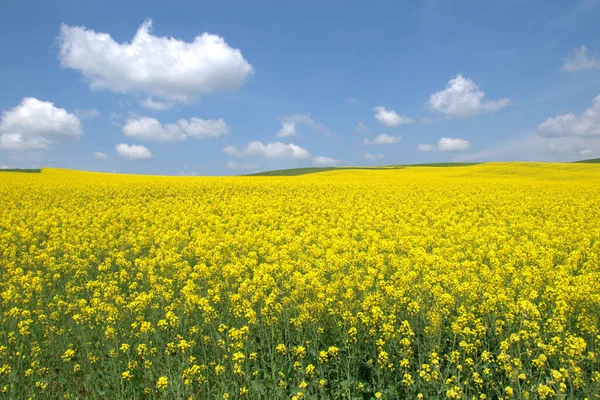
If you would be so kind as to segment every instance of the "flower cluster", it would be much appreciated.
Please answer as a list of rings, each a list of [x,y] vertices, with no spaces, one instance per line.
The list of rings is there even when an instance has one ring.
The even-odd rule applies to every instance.
[[[579,164],[485,164],[467,167],[332,171],[296,177],[179,178],[105,174],[46,169],[40,174],[0,173],[0,397],[15,398],[433,398],[506,399],[597,398],[600,391],[600,166]]]

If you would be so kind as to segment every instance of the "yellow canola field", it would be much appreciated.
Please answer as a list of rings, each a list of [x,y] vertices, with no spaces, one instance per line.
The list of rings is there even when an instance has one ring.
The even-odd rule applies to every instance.
[[[0,173],[0,398],[20,398],[319,399],[405,398],[496,399],[600,398],[600,164],[491,163],[464,167],[419,167],[391,170],[342,170],[292,177],[159,177],[92,173],[46,169],[40,174]]]

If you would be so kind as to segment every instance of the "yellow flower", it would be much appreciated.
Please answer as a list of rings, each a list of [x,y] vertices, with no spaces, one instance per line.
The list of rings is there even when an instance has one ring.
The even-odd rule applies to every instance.
[[[293,349],[294,353],[296,356],[301,358],[305,355],[306,349],[304,346],[295,346]]]
[[[61,357],[65,362],[70,361],[74,358],[76,353],[75,350],[71,349],[67,349]]]
[[[310,376],[314,375],[315,367],[313,364],[310,364],[305,368],[305,372],[308,377],[312,377]]]
[[[512,398],[514,394],[514,392],[512,388],[508,386],[504,389],[505,396],[508,398]]]
[[[168,385],[168,379],[166,376],[162,376],[157,380],[156,384],[156,388],[160,390],[163,390],[167,389]]]
[[[330,346],[327,351],[328,356],[332,358],[337,356],[338,354],[339,348],[334,346]]]
[[[283,344],[278,344],[276,347],[277,352],[278,352],[283,355],[286,353],[287,349],[285,345]]]

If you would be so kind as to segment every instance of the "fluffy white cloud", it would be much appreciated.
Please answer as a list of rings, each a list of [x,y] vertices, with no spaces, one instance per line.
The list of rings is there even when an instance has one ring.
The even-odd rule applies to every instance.
[[[586,109],[582,115],[578,116],[571,113],[563,114],[557,116],[553,118],[549,118],[538,126],[537,130],[540,135],[546,137],[564,137],[568,136],[591,137],[600,137],[600,95],[595,97],[590,108]]]
[[[429,152],[437,150],[437,146],[432,144],[419,144],[417,147],[418,151],[425,152]]]
[[[600,61],[598,58],[588,55],[588,50],[586,46],[581,46],[575,49],[572,54],[568,57],[563,58],[563,63],[562,70],[569,72],[574,72],[582,70],[591,69],[600,69]]]
[[[148,117],[136,118],[129,119],[122,129],[123,133],[127,136],[140,140],[161,141],[160,142],[185,140],[189,138],[216,138],[227,134],[230,130],[223,119],[211,120],[205,120],[194,117],[188,120],[181,119],[174,123],[170,123],[163,125],[157,119]]]
[[[226,164],[226,168],[230,169],[239,170],[254,170],[258,168],[258,165],[256,164],[239,162],[231,160]]]
[[[148,109],[155,111],[164,111],[169,109],[173,107],[173,103],[169,102],[156,101],[151,98],[152,97],[147,97],[146,99],[139,102],[139,104]]]
[[[459,138],[451,138],[443,137],[438,141],[437,145],[427,144],[419,144],[417,147],[418,151],[425,152],[437,151],[450,152],[457,152],[464,151],[470,148],[471,144],[467,140]]]
[[[47,139],[40,137],[25,137],[18,133],[10,134],[12,133],[5,133],[0,135],[0,149],[12,151],[16,151],[35,150],[44,149],[49,147],[50,143]]]
[[[317,156],[313,157],[312,162],[314,165],[321,166],[337,166],[340,162],[340,160],[337,160],[330,157],[320,156]]]
[[[450,138],[442,137],[438,142],[438,149],[441,151],[453,152],[458,151],[464,151],[470,148],[470,142],[464,139],[458,138]]]
[[[234,146],[230,145],[231,146],[226,146],[223,150],[228,156],[233,157],[237,157],[239,158],[244,157],[244,154],[240,151]]]
[[[277,133],[277,137],[282,138],[294,136],[296,136],[295,123],[293,122],[283,122],[283,124],[281,130]]]
[[[314,120],[310,115],[306,114],[295,114],[297,115],[292,115],[281,118],[282,123],[293,123],[297,125],[307,125],[313,130],[318,132],[326,137],[331,137],[335,136],[325,125],[321,123]]]
[[[99,117],[101,114],[98,110],[94,109],[76,109],[75,108],[74,113],[78,118],[83,119],[89,119]]]
[[[118,43],[107,33],[96,32],[86,27],[62,25],[59,37],[61,67],[77,70],[89,80],[90,86],[94,89],[106,89],[121,93],[138,92],[178,101],[187,101],[203,94],[221,90],[230,90],[240,87],[253,73],[253,68],[245,59],[240,50],[230,47],[221,36],[205,33],[188,42],[171,37],[158,37],[151,33],[152,21],[148,19],[139,28],[130,42]]]
[[[174,141],[183,140],[186,138],[185,134],[177,124],[166,124],[164,127],[157,119],[148,117],[144,117],[136,119],[129,119],[122,129],[124,134],[129,137],[142,140],[161,141]]]
[[[600,137],[565,137],[549,138],[543,137],[536,133],[529,133],[509,140],[501,146],[474,153],[466,153],[459,156],[454,160],[463,162],[480,161],[573,161],[588,158],[593,158],[600,157]]]
[[[394,144],[400,142],[402,138],[399,136],[394,136],[386,134],[379,134],[373,139],[364,139],[363,144],[368,145],[379,145]]]
[[[374,160],[383,159],[384,157],[384,155],[382,154],[378,154],[365,153],[361,154],[361,157],[365,158],[365,159],[373,161]]]
[[[77,116],[68,112],[64,109],[55,107],[53,103],[39,100],[35,98],[27,97],[17,106],[7,111],[3,111],[2,118],[0,122],[0,149],[13,150],[24,150],[41,149],[49,147],[54,140],[65,139],[75,139],[82,135],[81,122]]]
[[[394,110],[388,110],[382,106],[378,106],[374,108],[375,112],[375,118],[381,123],[387,127],[396,127],[403,124],[410,124],[414,122],[414,120],[405,115],[401,115],[397,114]]]
[[[152,155],[148,148],[144,146],[138,145],[129,145],[124,143],[120,143],[115,147],[120,157],[130,160],[143,160],[148,159],[152,157]]]
[[[194,117],[187,120],[181,119],[176,123],[186,135],[189,138],[215,138],[220,137],[229,133],[229,128],[223,119],[211,120],[205,120]]]
[[[110,157],[106,154],[102,152],[94,152],[93,155],[95,159],[101,160],[105,160],[109,158]]]
[[[460,74],[448,82],[446,89],[433,93],[430,97],[428,104],[430,109],[437,112],[442,113],[451,118],[467,118],[472,117],[484,111],[496,111],[511,104],[511,100],[507,98],[503,98],[498,100],[484,100],[485,94],[472,79],[465,78]]]
[[[33,136],[78,137],[82,134],[81,125],[79,118],[73,114],[68,113],[65,109],[55,107],[53,103],[45,101],[41,101],[35,98],[27,97],[22,100],[21,104],[8,111],[4,111],[0,125],[0,131],[4,133],[18,133],[28,136]]]
[[[301,147],[291,143],[287,144],[280,142],[267,143],[266,145],[259,141],[253,141],[246,146],[242,151],[233,146],[226,146],[223,150],[226,154],[232,157],[262,157],[274,159],[290,160],[294,159],[298,160],[310,158],[310,154],[308,151]]]

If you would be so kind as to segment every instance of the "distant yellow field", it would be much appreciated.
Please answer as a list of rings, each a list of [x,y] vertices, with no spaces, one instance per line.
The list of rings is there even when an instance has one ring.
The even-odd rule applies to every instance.
[[[599,398],[600,390],[600,164],[491,163],[464,167],[418,167],[390,170],[340,170],[293,177],[158,177],[93,173],[46,169],[40,174],[0,173],[0,398],[184,398],[317,399],[404,398],[497,399]]]

